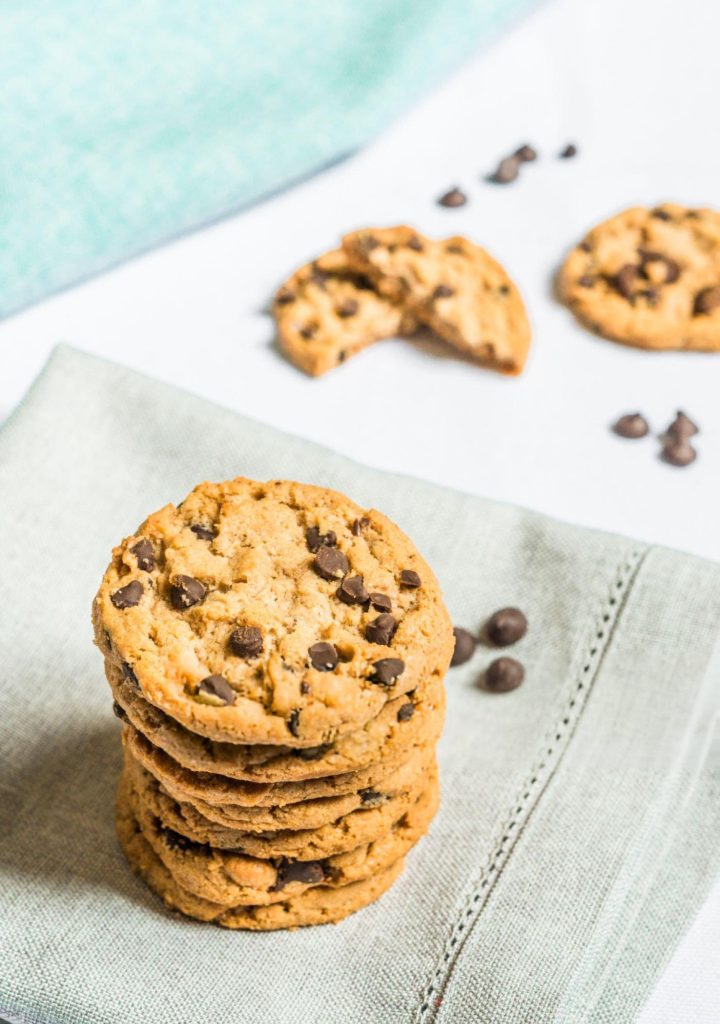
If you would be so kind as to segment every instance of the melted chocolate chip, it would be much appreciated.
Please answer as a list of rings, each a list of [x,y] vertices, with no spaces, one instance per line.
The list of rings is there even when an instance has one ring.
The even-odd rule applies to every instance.
[[[378,806],[385,801],[385,796],[380,792],[371,788],[366,788],[359,791],[359,794],[361,798],[362,805],[366,807],[371,807]]]
[[[630,414],[626,414],[620,417],[614,424],[612,429],[618,436],[628,439],[638,439],[646,436],[649,431],[649,425],[644,416],[638,412]]]
[[[230,635],[229,641],[229,645],[233,653],[238,656],[244,658],[253,658],[258,656],[263,650],[263,636],[260,627],[249,625],[241,625],[234,629]]]
[[[301,709],[297,708],[292,710],[288,719],[287,724],[290,733],[295,737],[299,737],[300,727],[300,717]]]
[[[360,604],[366,604],[369,600],[369,595],[361,576],[354,576],[345,578],[336,592],[339,599],[344,603],[349,605]]]
[[[685,440],[699,433],[699,427],[682,411],[678,410],[675,418],[666,430],[666,435],[671,436],[678,440]]]
[[[363,529],[369,525],[369,518],[364,517],[354,520],[351,526],[351,532],[356,536],[361,536]]]
[[[300,329],[299,333],[302,338],[306,340],[310,340],[314,337],[316,330],[315,326],[311,325],[305,325]]]
[[[207,593],[206,587],[199,581],[190,576],[179,574],[172,579],[169,594],[172,605],[178,610],[185,610],[204,601]]]
[[[467,196],[463,191],[456,187],[454,187],[442,195],[437,201],[439,205],[448,208],[454,208],[462,206],[467,203]]]
[[[680,275],[680,267],[677,262],[657,252],[644,250],[640,252],[641,260],[640,269],[644,276],[656,284],[668,284],[676,282]]]
[[[198,692],[219,700],[225,705],[233,705],[237,696],[227,680],[221,675],[215,674],[207,677],[200,682],[198,688]]]
[[[591,275],[586,275],[581,276],[578,280],[578,284],[582,287],[588,288],[593,286],[596,282],[596,278]]]
[[[624,264],[613,279],[613,283],[617,291],[625,298],[630,298],[633,293],[633,289],[639,274],[638,268],[632,264]]]
[[[146,537],[139,541],[130,549],[137,559],[138,568],[143,571],[150,572],[155,569],[156,563],[153,548],[151,543]]]
[[[339,579],[346,575],[349,570],[349,565],[347,557],[338,548],[322,546],[318,550],[313,561],[312,566],[315,572],[322,578],[328,580]]]
[[[401,659],[395,658],[384,658],[373,663],[373,672],[369,678],[371,682],[387,687],[391,687],[403,673],[405,668],[405,664]]]
[[[494,693],[502,693],[511,691],[520,686],[524,679],[525,671],[523,665],[515,659],[508,657],[501,657],[496,659],[488,666],[484,679],[485,688]]]
[[[419,237],[415,236],[411,236],[406,243],[408,248],[418,252],[423,251],[424,247],[422,242]]]
[[[528,625],[525,615],[517,608],[510,607],[501,609],[493,614],[486,625],[485,631],[491,642],[497,646],[504,647],[515,643],[525,635]]]
[[[514,155],[520,162],[534,162],[537,158],[537,153],[535,149],[528,144],[524,144],[515,151]]]
[[[142,584],[138,581],[133,581],[122,587],[110,595],[110,600],[115,607],[121,610],[137,606],[141,599],[143,592]]]
[[[122,721],[128,721],[128,718],[124,710],[117,702],[113,702],[112,709],[115,716]]]
[[[339,658],[336,648],[330,642],[317,642],[307,650],[312,667],[319,671],[325,672],[334,670],[338,664]]]
[[[276,303],[279,305],[283,305],[291,303],[295,301],[295,295],[289,289],[283,288],[276,295]]]
[[[184,851],[192,848],[196,845],[191,840],[172,829],[163,827],[162,830],[162,837],[167,846],[171,849]]]
[[[369,642],[382,645],[389,646],[397,629],[398,623],[392,615],[384,613],[366,625],[365,636]]]
[[[138,679],[133,669],[127,662],[122,662],[122,671],[123,677],[135,687],[139,689],[139,684]]]
[[[453,631],[455,639],[455,643],[453,655],[450,664],[454,667],[465,663],[471,659],[475,651],[477,641],[473,634],[461,627],[455,627]]]
[[[568,159],[572,158],[576,156],[578,152],[576,145],[572,143],[568,143],[559,154],[559,159]]]
[[[337,307],[335,311],[338,317],[343,318],[348,318],[353,316],[358,312],[359,306],[357,301],[352,299],[347,299],[342,304]]]
[[[720,285],[703,289],[697,294],[695,298],[693,311],[695,315],[708,315],[720,306]]]
[[[582,251],[589,254],[592,250],[592,245],[589,240],[584,240],[578,244],[577,248]]]
[[[358,243],[359,246],[364,253],[369,253],[380,245],[379,240],[372,235],[366,234],[361,237]]]
[[[432,297],[436,300],[453,296],[455,292],[453,288],[444,284],[440,284],[434,289]]]
[[[331,748],[332,744],[325,744],[319,746],[301,749],[293,751],[293,755],[305,761],[314,761],[323,757]]]
[[[279,891],[289,884],[295,882],[311,885],[321,883],[325,878],[325,871],[321,862],[311,861],[288,861],[282,861],[278,868],[276,881],[269,891]]]
[[[216,531],[214,527],[201,524],[191,524],[190,529],[199,539],[210,541],[214,539],[216,535]]]
[[[661,208],[656,208],[651,211],[650,216],[656,219],[664,221],[669,221],[672,219],[670,213]]]
[[[408,569],[403,569],[400,574],[400,586],[405,588],[414,589],[421,587],[421,578],[416,571]]]
[[[317,526],[312,526],[306,532],[306,544],[309,551],[315,553],[322,547],[335,547],[337,540],[336,535],[334,531],[328,531],[323,535]]]
[[[404,722],[410,719],[413,715],[415,711],[415,707],[412,702],[408,702],[400,707],[397,713],[397,722]]]
[[[378,592],[371,592],[369,595],[370,603],[375,610],[382,612],[390,612],[392,609],[392,603],[389,596]]]

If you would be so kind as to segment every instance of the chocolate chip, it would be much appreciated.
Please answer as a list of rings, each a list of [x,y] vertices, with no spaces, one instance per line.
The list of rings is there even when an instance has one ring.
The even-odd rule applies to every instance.
[[[354,576],[345,578],[336,592],[339,599],[344,603],[349,605],[360,604],[366,604],[369,600],[369,595],[365,587],[362,576]]]
[[[305,761],[314,761],[323,757],[331,748],[332,744],[325,744],[319,746],[301,749],[293,751],[293,755]]]
[[[697,457],[697,451],[685,440],[675,440],[673,439],[664,445],[662,451],[662,457],[664,461],[671,465],[678,467],[685,467],[691,464]]]
[[[488,179],[490,182],[503,184],[510,183],[517,179],[521,162],[517,156],[511,156],[501,160],[496,170]]]
[[[366,788],[359,791],[359,794],[361,798],[362,805],[366,807],[371,807],[378,806],[384,802],[385,798],[383,794],[371,788]]]
[[[645,277],[657,284],[667,284],[674,283],[680,277],[680,267],[677,262],[657,252],[644,250],[640,252],[641,258],[641,271]]]
[[[330,642],[317,642],[308,649],[308,653],[312,667],[323,672],[334,670],[338,664],[339,658],[336,648]]]
[[[138,581],[133,581],[122,587],[109,596],[111,601],[115,607],[121,610],[137,606],[141,599],[143,592],[142,584]]]
[[[301,694],[306,695],[311,692],[311,688],[307,682],[303,680],[300,684],[300,690]]]
[[[275,300],[278,305],[284,305],[295,301],[295,295],[289,289],[283,288],[276,294],[276,298]]]
[[[569,142],[559,154],[559,158],[563,159],[567,159],[572,158],[576,156],[578,152],[577,146]]]
[[[369,678],[371,682],[388,687],[392,686],[404,671],[405,665],[401,659],[395,658],[384,658],[373,663],[373,672]]]
[[[170,590],[170,601],[177,610],[184,610],[204,601],[207,593],[206,587],[199,581],[189,576],[180,574],[172,578]]]
[[[524,144],[515,151],[514,155],[520,162],[534,162],[537,158],[537,152],[533,147],[527,144]]]
[[[651,211],[650,215],[654,218],[664,221],[669,221],[672,219],[670,213],[661,208],[656,208]]]
[[[589,240],[584,240],[578,244],[577,248],[582,251],[589,254],[592,250],[592,245]]]
[[[666,430],[666,435],[670,436],[677,440],[685,440],[699,433],[699,427],[682,411],[678,410],[675,418]]]
[[[412,702],[408,702],[400,707],[397,713],[397,722],[403,722],[408,721],[413,715],[415,711],[415,707]]]
[[[646,436],[649,431],[649,424],[643,415],[638,412],[628,414],[624,414],[614,423],[612,429],[618,436],[628,439],[638,439]]]
[[[442,298],[452,297],[455,293],[455,290],[449,286],[444,284],[440,284],[433,290],[432,298],[436,300]]]
[[[325,873],[322,863],[313,861],[282,861],[278,868],[276,880],[270,891],[279,891],[289,884],[295,882],[311,885],[321,883],[325,878]]]
[[[290,714],[287,724],[290,733],[295,737],[299,737],[300,727],[300,708],[295,708]]]
[[[525,673],[523,665],[515,659],[508,657],[500,657],[491,662],[486,671],[484,679],[485,688],[494,693],[502,693],[511,691],[520,686],[523,681]]]
[[[299,332],[300,336],[306,340],[310,340],[314,337],[316,329],[313,325],[306,325],[301,328]]]
[[[351,532],[356,536],[360,536],[364,528],[368,526],[370,521],[367,517],[363,517],[354,520],[351,526]]]
[[[328,273],[320,268],[315,262],[312,267],[311,281],[320,288],[324,290],[329,277]]]
[[[437,201],[439,205],[448,208],[454,208],[462,206],[467,203],[467,196],[459,188],[454,187],[441,196]]]
[[[370,234],[366,234],[361,237],[358,244],[363,252],[367,253],[377,248],[380,244],[379,240]]]
[[[138,679],[133,669],[127,662],[122,662],[122,671],[123,677],[135,687],[139,689],[139,684]]]
[[[582,275],[578,280],[578,284],[582,287],[591,287],[595,284],[596,278],[590,275]]]
[[[230,705],[234,704],[236,697],[235,692],[223,675],[214,674],[207,677],[200,682],[198,688],[198,693],[204,694],[212,698],[216,698],[226,705]]]
[[[400,586],[406,588],[415,589],[421,587],[421,579],[416,571],[408,569],[403,569],[400,574]]]
[[[375,610],[383,612],[390,612],[392,609],[392,603],[390,597],[382,593],[372,592],[369,595],[370,602]]]
[[[156,563],[153,548],[151,543],[148,539],[143,538],[134,545],[130,550],[136,556],[138,568],[143,571],[150,572],[155,569]]]
[[[343,349],[339,351],[337,359],[338,364],[343,364],[347,357],[347,350]]]
[[[616,289],[623,297],[628,298],[632,296],[634,286],[637,280],[639,272],[638,268],[632,264],[624,264],[615,276],[612,281]]]
[[[492,615],[485,627],[485,631],[489,639],[497,646],[504,647],[515,643],[525,635],[528,625],[526,617],[518,608],[508,607],[499,610]]]
[[[128,717],[124,710],[117,702],[113,702],[112,709],[115,716],[122,721],[128,721]]]
[[[216,531],[214,527],[200,524],[191,524],[190,529],[198,538],[209,541],[214,539],[216,535]]]
[[[346,299],[340,306],[336,307],[335,311],[338,317],[343,318],[348,318],[355,315],[358,312],[359,306],[357,301],[352,299]]]
[[[408,248],[412,249],[414,251],[423,251],[424,247],[422,241],[416,236],[411,236],[406,243]]]
[[[455,643],[453,655],[450,664],[454,667],[465,663],[471,659],[475,651],[477,640],[467,629],[455,626],[454,631]]]
[[[175,849],[183,851],[190,849],[196,846],[191,840],[172,829],[168,828],[162,828],[162,837],[167,846],[171,849]]]
[[[241,625],[234,629],[230,635],[229,641],[229,645],[233,653],[238,656],[244,658],[253,658],[259,655],[263,650],[263,636],[260,627],[249,625]]]
[[[369,642],[382,645],[389,646],[397,629],[398,624],[393,615],[383,613],[375,619],[367,624],[365,630],[365,637]]]
[[[328,531],[323,535],[317,526],[312,526],[306,532],[306,544],[309,551],[315,553],[322,547],[335,547],[337,540],[336,535],[334,531]]]
[[[446,245],[445,250],[447,253],[456,254],[462,255],[464,251],[462,246],[457,243],[453,243]]]
[[[707,315],[713,312],[720,304],[720,285],[703,289],[697,294],[695,298],[693,311],[695,315]]]
[[[349,565],[347,557],[338,548],[322,546],[318,550],[312,565],[315,572],[322,578],[327,580],[340,579],[349,571]]]

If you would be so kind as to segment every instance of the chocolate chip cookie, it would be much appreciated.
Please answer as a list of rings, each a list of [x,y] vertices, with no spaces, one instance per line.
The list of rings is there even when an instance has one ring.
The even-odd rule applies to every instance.
[[[531,339],[530,325],[520,293],[503,268],[483,249],[461,236],[434,241],[405,226],[365,229],[345,235],[341,242],[350,265],[358,272],[365,274],[381,294],[396,303],[404,305],[418,322],[427,326],[442,339],[486,366],[507,374],[519,374],[524,367]]]
[[[629,345],[656,350],[672,349],[714,351],[720,350],[720,213],[710,209],[695,209],[667,203],[654,208],[635,207],[620,213],[592,229],[567,257],[558,279],[561,297],[583,323],[604,336]]]
[[[344,252],[338,249],[326,253],[293,274],[275,295],[273,307],[281,347],[294,364],[312,376],[323,374],[378,340],[411,333],[415,327],[414,319],[401,304],[379,294],[366,275],[351,268]]]
[[[452,627],[434,575],[407,537],[380,512],[364,510],[337,492],[285,481],[257,482],[240,478],[223,483],[199,485],[179,506],[169,505],[152,515],[114,551],[93,606],[94,636],[110,670],[120,671],[145,699],[188,729],[210,739],[238,744],[278,744],[295,749],[327,744],[359,728],[378,715],[386,703],[417,689],[430,674],[447,669],[453,649]]]

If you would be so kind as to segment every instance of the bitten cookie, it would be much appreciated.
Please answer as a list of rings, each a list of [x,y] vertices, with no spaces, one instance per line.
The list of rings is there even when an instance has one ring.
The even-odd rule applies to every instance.
[[[714,351],[720,350],[720,213],[709,209],[692,209],[668,203],[655,208],[635,207],[618,214],[594,228],[570,253],[561,270],[558,281],[561,297],[583,323],[604,336],[629,345],[656,350],[676,349]]]
[[[281,347],[294,364],[311,375],[318,376],[338,365],[378,340],[411,333],[415,327],[413,317],[398,303],[377,293],[367,276],[350,268],[345,253],[340,249],[330,251],[294,273],[275,295],[273,307]]]
[[[484,365],[507,374],[519,374],[524,367],[530,343],[530,326],[520,293],[501,266],[487,252],[463,237],[453,237],[439,241],[429,239],[408,227],[365,229],[348,234],[341,241],[351,267],[368,276],[380,293],[405,306],[419,322],[431,328],[439,337]]]
[[[375,510],[366,511],[335,491],[283,481],[257,482],[240,478],[221,484],[202,483],[177,507],[169,505],[151,516],[115,550],[93,605],[95,638],[109,669],[119,670],[152,703],[187,728],[208,738],[235,743],[277,744],[301,749],[331,742],[376,717],[387,702],[416,689],[434,672],[445,672],[453,650],[452,627],[433,573],[401,530]]]

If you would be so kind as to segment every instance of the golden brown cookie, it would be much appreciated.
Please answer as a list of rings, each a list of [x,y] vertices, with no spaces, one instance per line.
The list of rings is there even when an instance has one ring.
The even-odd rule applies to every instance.
[[[344,252],[339,248],[326,253],[294,273],[275,295],[273,307],[281,347],[294,364],[314,377],[323,374],[378,340],[411,333],[416,324],[400,304],[379,294],[366,276],[351,269]]]
[[[314,886],[339,887],[383,872],[409,851],[424,834],[437,809],[438,784],[430,785],[388,831],[374,841],[320,860],[300,861],[281,858],[262,860],[231,851],[219,850],[193,843],[163,828],[133,786],[133,777],[131,771],[124,773],[118,792],[118,814],[131,815],[148,843],[178,884],[192,894],[224,906],[281,902]]]
[[[415,691],[388,702],[377,716],[356,730],[330,743],[313,748],[293,749],[286,746],[240,745],[212,741],[186,729],[144,699],[133,682],[119,669],[106,664],[106,672],[115,700],[115,712],[120,718],[128,721],[156,747],[166,753],[182,767],[210,780],[217,779],[220,787],[224,778],[246,783],[235,791],[248,804],[281,804],[286,791],[294,797],[299,782],[340,778],[361,770],[371,770],[380,762],[403,761],[416,749],[436,742],[441,732],[445,709],[445,688],[438,671]]]
[[[453,237],[439,241],[432,240],[406,226],[366,229],[348,234],[341,241],[351,267],[368,276],[380,293],[405,306],[419,322],[429,327],[442,339],[488,367],[509,374],[519,374],[524,367],[530,343],[530,326],[520,293],[503,268],[487,252],[463,237]]]
[[[335,491],[283,481],[257,482],[240,478],[222,484],[201,484],[177,507],[169,505],[151,516],[114,551],[93,606],[94,635],[110,669],[119,670],[151,702],[188,729],[209,738],[239,744],[275,744],[302,749],[331,742],[376,717],[387,702],[417,688],[434,672],[445,672],[453,649],[452,628],[434,574],[401,530],[375,510],[366,511]]]
[[[720,350],[720,213],[710,209],[693,209],[667,203],[655,208],[635,207],[624,211],[595,227],[569,254],[559,275],[559,290],[563,300],[583,323],[604,336],[629,345],[656,350],[678,349],[712,351]]]
[[[337,888],[319,886],[305,891],[296,896],[268,906],[258,905],[231,908],[202,899],[183,889],[173,878],[147,842],[127,807],[120,803],[116,820],[118,839],[131,867],[161,898],[167,907],[201,921],[213,922],[230,929],[269,930],[292,928],[338,921],[374,901],[389,888],[402,871],[404,864],[402,858],[383,873]]]
[[[126,760],[126,770],[130,776],[139,804],[169,835],[176,834],[195,844],[208,845],[220,850],[231,850],[261,859],[284,857],[296,860],[311,860],[320,859],[364,845],[381,837],[401,818],[436,777],[437,770],[433,755],[425,772],[390,795],[379,794],[379,801],[372,801],[340,818],[315,828],[281,829],[256,833],[219,825],[203,817],[189,804],[179,802],[170,797],[159,783],[136,762]]]

